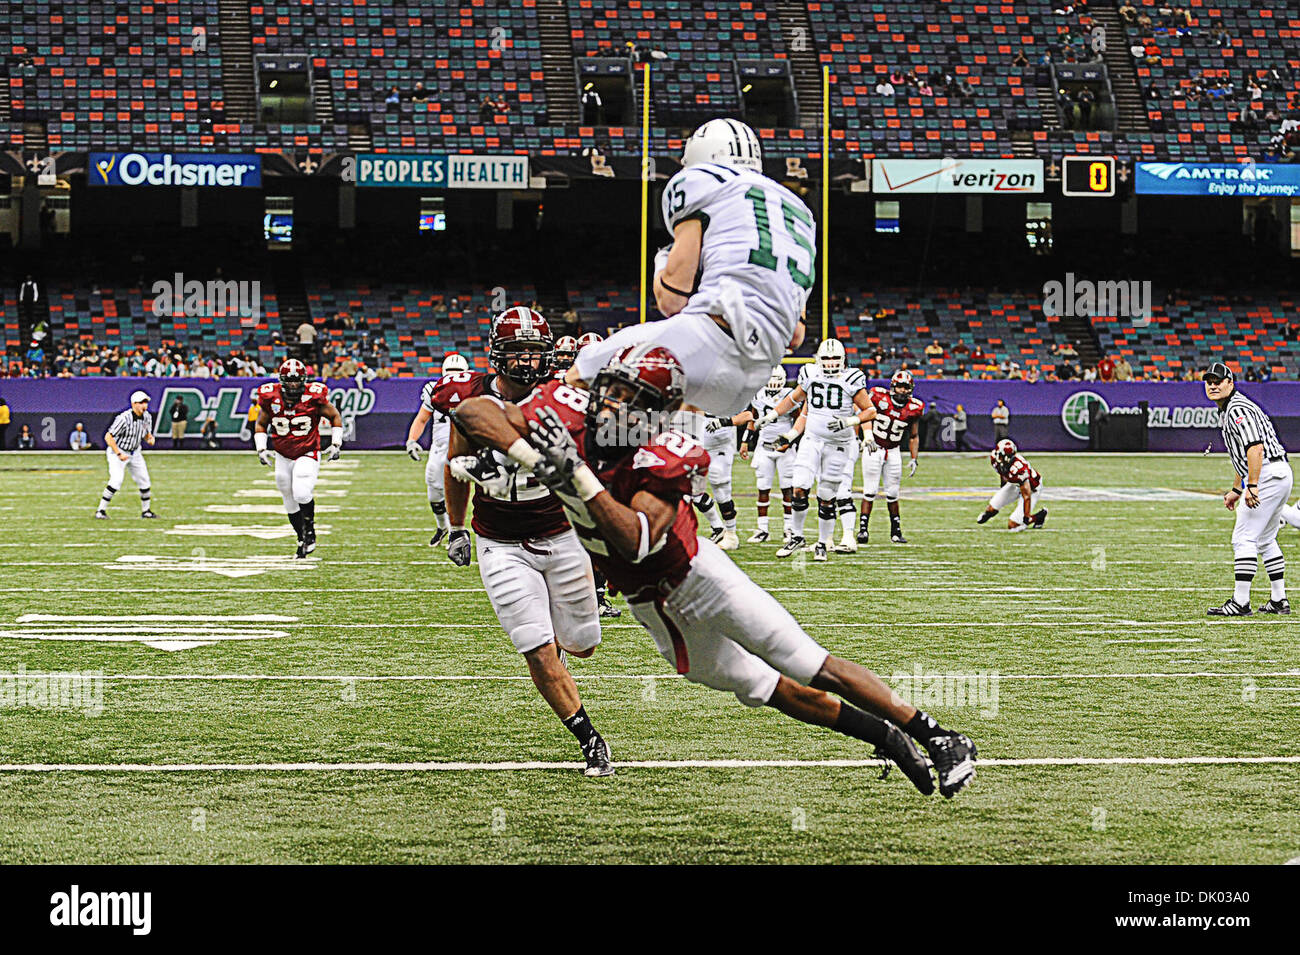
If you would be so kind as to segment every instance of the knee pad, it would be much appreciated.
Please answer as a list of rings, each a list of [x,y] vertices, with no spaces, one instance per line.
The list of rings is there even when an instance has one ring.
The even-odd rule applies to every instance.
[[[708,511],[713,504],[712,498],[706,493],[693,498],[692,502],[696,509],[702,512]]]
[[[809,502],[807,496],[795,495],[791,503],[792,510],[799,511],[806,511],[809,507]]]
[[[310,493],[306,494],[301,494],[295,492],[292,497],[299,506],[312,502],[314,498],[314,495]]]
[[[444,500],[440,499],[431,501],[431,508],[434,514],[442,515],[446,513],[446,505]]]
[[[737,513],[736,507],[733,500],[727,500],[719,503],[719,512],[724,520],[735,520]]]
[[[826,501],[818,499],[818,518],[825,520],[834,520],[836,516],[835,501]]]
[[[852,513],[856,510],[852,497],[839,498],[836,505],[839,513]]]

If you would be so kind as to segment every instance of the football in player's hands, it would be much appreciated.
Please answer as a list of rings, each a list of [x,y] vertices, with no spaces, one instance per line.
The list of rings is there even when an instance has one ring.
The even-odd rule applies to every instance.
[[[448,546],[448,557],[453,564],[463,567],[470,565],[471,555],[471,544],[469,531],[462,529],[451,531]]]
[[[492,496],[504,496],[509,490],[512,470],[499,462],[490,450],[484,449],[477,454],[459,455],[450,458],[447,463],[452,477],[465,483],[473,483],[480,486]]]
[[[273,462],[271,451],[267,448],[262,450],[258,451],[258,458],[261,464],[265,466],[272,466]]]
[[[421,456],[422,449],[417,440],[407,440],[405,448],[406,451],[413,461],[419,461]]]

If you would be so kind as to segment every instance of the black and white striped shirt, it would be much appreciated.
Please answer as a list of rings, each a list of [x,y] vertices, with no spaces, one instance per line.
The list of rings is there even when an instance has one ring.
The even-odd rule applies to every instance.
[[[131,453],[140,447],[146,435],[153,433],[151,412],[146,411],[138,419],[131,408],[121,412],[113,421],[108,432],[114,439],[122,452]]]
[[[1286,460],[1286,452],[1276,435],[1273,425],[1265,412],[1256,404],[1239,391],[1235,390],[1220,414],[1220,424],[1222,436],[1234,469],[1245,479],[1249,472],[1247,452],[1251,446],[1262,445],[1264,461]]]

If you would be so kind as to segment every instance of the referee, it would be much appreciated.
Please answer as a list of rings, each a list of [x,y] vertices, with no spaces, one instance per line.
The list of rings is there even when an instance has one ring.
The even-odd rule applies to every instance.
[[[1260,609],[1260,613],[1290,614],[1284,581],[1285,559],[1276,538],[1293,483],[1293,474],[1286,454],[1265,411],[1236,390],[1232,371],[1222,362],[1214,362],[1202,375],[1207,397],[1219,406],[1221,433],[1235,472],[1234,484],[1224,495],[1225,506],[1237,514],[1232,540],[1234,556],[1235,584],[1232,598],[1207,612],[1212,616],[1243,616],[1251,614],[1250,590],[1261,556],[1270,581],[1270,599]]]
[[[109,479],[94,517],[98,519],[107,519],[107,507],[122,484],[125,472],[129,471],[140,493],[143,518],[152,519],[156,517],[150,508],[151,494],[151,483],[141,448],[142,444],[154,445],[155,439],[151,414],[148,410],[149,396],[143,390],[135,390],[131,396],[131,407],[116,416],[105,436]]]

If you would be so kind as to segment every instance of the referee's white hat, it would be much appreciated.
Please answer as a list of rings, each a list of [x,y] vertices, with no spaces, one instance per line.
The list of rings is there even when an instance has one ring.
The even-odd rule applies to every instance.
[[[136,390],[131,394],[130,401],[133,404],[137,402],[143,402],[148,403],[150,399],[149,395],[142,390]]]

